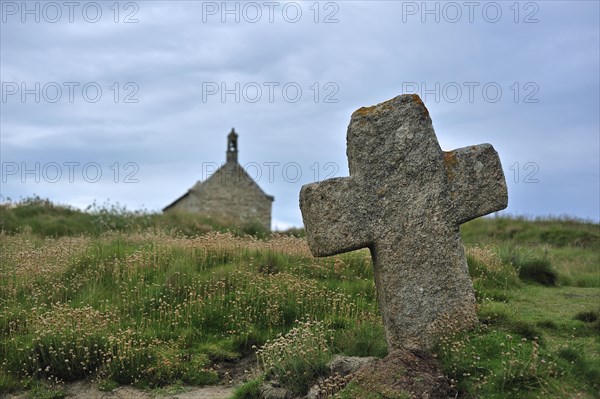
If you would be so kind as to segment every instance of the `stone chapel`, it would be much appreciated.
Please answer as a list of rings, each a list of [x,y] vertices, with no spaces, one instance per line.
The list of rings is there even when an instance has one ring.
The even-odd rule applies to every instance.
[[[266,194],[250,176],[238,162],[238,135],[233,128],[227,137],[226,162],[208,178],[203,182],[199,181],[183,195],[164,208],[162,212],[172,212],[176,211],[200,214],[239,226],[251,224],[258,224],[269,232],[271,228],[271,213],[274,197]]]

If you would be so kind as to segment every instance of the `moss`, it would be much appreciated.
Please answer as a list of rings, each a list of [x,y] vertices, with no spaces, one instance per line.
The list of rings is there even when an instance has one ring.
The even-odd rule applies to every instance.
[[[429,117],[429,113],[427,108],[423,102],[417,94],[413,94],[412,97],[413,102],[415,102],[422,106],[425,110],[427,116]]]
[[[373,106],[367,107],[362,107],[356,110],[352,115],[353,118],[355,115],[363,117],[380,115],[382,113],[393,108],[392,102],[395,100],[391,99]]]

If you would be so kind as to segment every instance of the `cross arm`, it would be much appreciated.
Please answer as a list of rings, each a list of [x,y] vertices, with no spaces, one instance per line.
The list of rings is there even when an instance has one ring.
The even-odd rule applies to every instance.
[[[491,144],[482,144],[471,146],[444,153],[444,161],[450,187],[450,196],[453,204],[456,224],[461,224],[478,217],[506,208],[508,203],[507,189],[504,175],[498,154]]]
[[[314,256],[329,256],[366,247],[371,244],[369,228],[367,202],[358,197],[360,190],[352,177],[336,178],[303,186],[300,192],[300,205],[309,246]]]

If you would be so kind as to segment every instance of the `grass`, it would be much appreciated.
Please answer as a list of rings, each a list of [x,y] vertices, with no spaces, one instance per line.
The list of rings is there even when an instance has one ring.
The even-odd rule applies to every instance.
[[[177,215],[130,214],[118,209],[86,213],[65,209],[37,199],[15,206],[2,205],[0,219],[0,393],[24,390],[34,397],[62,397],[62,382],[91,378],[108,391],[123,383],[149,388],[220,383],[217,365],[256,355],[263,375],[237,389],[234,398],[257,398],[262,379],[275,379],[301,396],[313,382],[330,379],[326,364],[333,354],[385,357],[387,350],[375,295],[372,266],[367,250],[321,259],[311,257],[300,229],[285,235],[253,231],[253,236]],[[476,290],[480,325],[470,332],[447,331],[436,348],[436,355],[461,398],[598,397],[600,369],[600,290],[598,225],[572,220],[529,220],[503,218],[474,220],[462,227],[469,269]],[[339,395],[345,398],[368,397],[351,382]]]
[[[54,204],[48,200],[37,197],[32,197],[16,202],[10,201],[0,204],[0,230],[8,233],[29,232],[38,236],[51,237],[57,237],[79,235],[83,234],[97,236],[109,232],[135,232],[149,229],[165,231],[173,231],[188,236],[192,236],[212,231],[230,231],[238,235],[251,235],[264,238],[268,233],[256,223],[251,223],[241,226],[233,226],[226,220],[216,219],[184,212],[154,213],[146,211],[130,211],[118,204],[105,203],[100,205],[95,203],[89,206],[83,211],[68,206]],[[290,234],[294,233],[293,229]]]
[[[218,383],[217,374],[210,368],[216,363],[236,359],[299,325],[299,320],[351,327],[354,321],[377,312],[376,304],[360,295],[354,297],[344,291],[346,277],[350,272],[332,259],[315,260],[310,257],[304,240],[286,236],[274,236],[266,241],[216,232],[193,238],[150,231],[143,233],[110,233],[97,237],[77,237],[43,238],[27,233],[2,236],[2,276],[10,276],[0,284],[0,319],[2,367],[6,374],[23,379],[30,378],[54,381],[70,381],[88,377],[147,387],[161,386],[177,381],[197,385]],[[301,367],[314,364],[311,359],[296,366]]]
[[[256,379],[254,379],[239,387],[235,390],[233,395],[233,399],[256,399],[260,397],[260,387],[263,381],[260,377]]]
[[[294,394],[301,395],[307,393],[310,387],[309,383],[317,377],[326,375],[326,364],[330,357],[334,339],[334,330],[327,330],[323,321],[308,321],[298,322],[298,326],[291,329],[288,333],[268,342],[256,351],[260,366],[265,373],[267,377],[274,379],[279,383],[289,388]]]
[[[546,244],[556,248],[566,247],[585,248],[598,248],[600,241],[600,230],[598,224],[583,220],[565,217],[561,218],[544,218],[530,219],[522,217],[495,217],[493,218],[478,218],[460,227],[463,241],[470,244],[485,244],[505,242],[512,242],[524,245]]]

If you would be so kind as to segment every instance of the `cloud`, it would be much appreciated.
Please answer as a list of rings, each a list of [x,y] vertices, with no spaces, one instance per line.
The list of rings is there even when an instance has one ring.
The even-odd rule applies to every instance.
[[[225,136],[233,126],[240,134],[240,162],[261,165],[260,187],[276,197],[272,216],[279,226],[301,225],[297,196],[301,185],[330,175],[347,176],[345,132],[353,110],[380,102],[407,91],[417,91],[427,104],[442,147],[448,149],[489,141],[499,150],[509,185],[510,204],[507,212],[532,215],[567,214],[599,220],[599,63],[598,2],[531,2],[518,4],[481,2],[471,11],[461,2],[277,2],[271,11],[263,2],[231,2],[211,2],[121,2],[116,16],[113,3],[99,3],[103,14],[95,24],[86,21],[96,14],[82,12],[88,3],[80,3],[70,23],[66,7],[56,24],[45,21],[53,15],[43,15],[44,2],[28,2],[28,7],[40,6],[40,23],[31,14],[21,23],[22,10],[7,9],[7,4],[22,7],[23,2],[4,2],[0,42],[2,93],[0,125],[3,172],[2,196],[16,198],[35,193],[63,203],[81,204],[93,198],[159,211],[203,177],[203,165],[224,161]],[[102,169],[104,179],[93,184],[80,179],[38,183],[20,172],[8,175],[5,167],[34,168],[37,161],[42,166],[51,162],[97,163]],[[137,165],[137,184],[114,183],[114,164],[118,162],[122,179],[125,163]],[[532,163],[538,166],[538,184],[522,183]],[[60,86],[62,94],[54,103],[55,89]],[[292,178],[298,164],[301,178]],[[519,181],[514,181],[515,168],[520,170]],[[501,9],[500,19],[496,20],[496,5]]]

